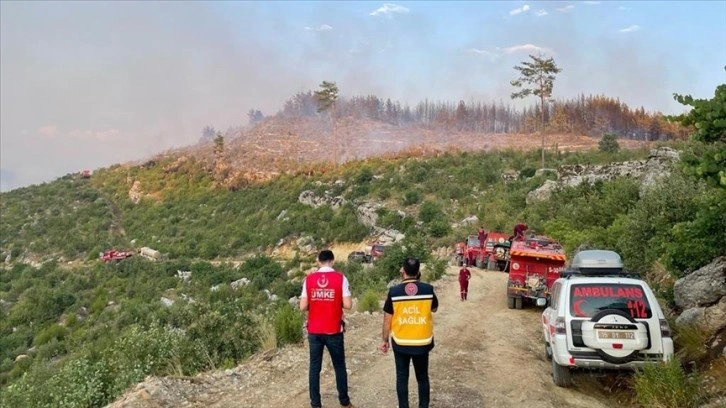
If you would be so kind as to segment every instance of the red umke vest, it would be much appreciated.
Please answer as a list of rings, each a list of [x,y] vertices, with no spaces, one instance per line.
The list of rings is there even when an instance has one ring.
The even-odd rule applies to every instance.
[[[343,315],[342,307],[343,287],[343,274],[337,271],[323,272],[318,271],[307,276],[305,281],[308,300],[309,304],[308,315],[307,330],[309,334],[337,334],[341,332],[341,323]]]

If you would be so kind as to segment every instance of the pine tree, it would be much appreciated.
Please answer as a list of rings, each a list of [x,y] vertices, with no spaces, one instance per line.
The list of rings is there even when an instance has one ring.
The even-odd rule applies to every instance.
[[[323,81],[320,86],[319,90],[315,91],[314,96],[318,104],[318,112],[329,112],[332,124],[333,148],[333,161],[335,166],[337,166],[337,144],[336,123],[335,119],[336,113],[336,102],[338,98],[338,88],[335,82]]]
[[[552,57],[545,59],[542,55],[538,56],[530,55],[531,61],[524,61],[513,68],[521,73],[519,78],[510,82],[515,88],[522,88],[517,92],[511,94],[512,99],[524,98],[531,95],[536,96],[540,98],[541,131],[542,168],[545,168],[545,145],[544,141],[545,119],[545,100],[551,98],[552,94],[554,81],[557,73],[561,72]]]

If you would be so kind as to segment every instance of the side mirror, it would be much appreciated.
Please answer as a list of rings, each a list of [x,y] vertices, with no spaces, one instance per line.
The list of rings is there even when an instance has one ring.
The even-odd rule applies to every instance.
[[[545,307],[547,304],[547,299],[545,298],[537,298],[536,303],[537,306],[540,307]]]

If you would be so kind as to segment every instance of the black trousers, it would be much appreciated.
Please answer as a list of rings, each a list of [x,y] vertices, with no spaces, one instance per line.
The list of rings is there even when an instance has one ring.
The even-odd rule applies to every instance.
[[[414,370],[418,385],[418,390],[419,408],[428,408],[430,400],[430,387],[428,371],[429,359],[429,353],[413,355],[394,352],[396,371],[396,386],[399,408],[409,408],[408,386],[410,367],[411,362],[413,362]]]

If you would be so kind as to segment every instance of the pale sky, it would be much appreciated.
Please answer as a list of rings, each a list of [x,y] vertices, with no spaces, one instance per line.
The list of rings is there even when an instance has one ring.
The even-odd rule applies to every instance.
[[[222,130],[247,123],[246,113],[251,107],[273,115],[293,93],[316,88],[323,79],[337,82],[343,96],[372,94],[413,104],[420,100],[508,101],[515,73],[512,67],[534,52],[552,55],[563,70],[555,83],[554,97],[567,98],[582,94],[604,94],[653,112],[678,113],[684,109],[671,99],[674,92],[709,98],[717,85],[726,82],[726,1],[690,1],[424,2],[117,2],[1,1],[0,6],[0,187],[1,191],[55,179],[67,173],[143,158],[165,149],[195,143],[207,124]]]

